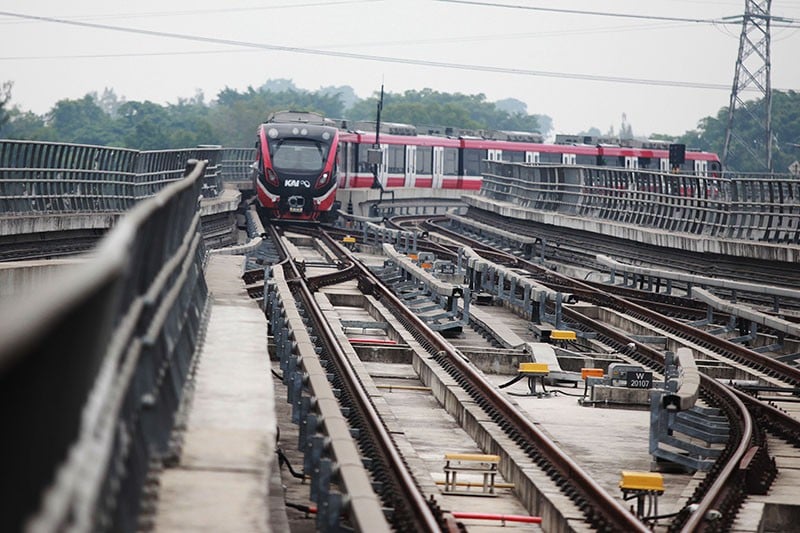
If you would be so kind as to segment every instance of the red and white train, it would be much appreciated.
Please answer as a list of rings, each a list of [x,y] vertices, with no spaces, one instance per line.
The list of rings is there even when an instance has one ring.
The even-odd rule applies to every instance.
[[[482,183],[482,161],[487,160],[539,164],[605,166],[621,168],[672,171],[705,176],[721,174],[721,163],[715,153],[679,150],[680,160],[676,165],[675,152],[671,161],[669,143],[647,142],[632,146],[609,144],[608,140],[586,137],[558,136],[556,144],[543,143],[540,135],[520,132],[431,131],[419,135],[416,127],[399,124],[382,124],[380,134],[376,134],[374,123],[338,124],[315,113],[299,112],[281,112],[273,115],[258,130],[256,159],[253,178],[260,208],[271,218],[295,220],[324,220],[332,217],[337,188],[421,188],[478,191]]]
[[[515,132],[474,132],[469,135],[418,135],[414,126],[382,125],[380,137],[381,162],[377,170],[377,179],[383,188],[402,187],[456,189],[471,191],[479,190],[482,182],[481,163],[485,160],[540,164],[603,166],[634,169],[669,171],[675,170],[670,163],[669,143],[661,142],[639,143],[638,147],[603,144],[597,138],[561,136],[557,138],[562,144],[543,144],[539,135]],[[368,158],[369,152],[375,146],[376,132],[355,130],[340,133],[339,187],[344,188],[361,188],[372,187],[374,183],[374,167]],[[676,167],[679,172],[700,175],[717,175],[722,171],[719,157],[713,153],[693,151],[683,151],[683,162]]]

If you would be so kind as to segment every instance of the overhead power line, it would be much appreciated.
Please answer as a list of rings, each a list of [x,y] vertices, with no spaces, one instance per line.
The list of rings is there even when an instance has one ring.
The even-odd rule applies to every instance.
[[[65,20],[89,20],[120,19],[127,20],[137,18],[204,16],[211,14],[223,14],[240,13],[256,11],[267,11],[318,7],[339,6],[347,4],[353,4],[383,2],[387,0],[329,0],[331,1],[294,2],[285,4],[264,6],[236,7],[230,6],[221,8],[143,12],[123,12],[85,15],[78,17],[65,17]],[[0,25],[8,23],[10,21],[0,21]]]
[[[295,47],[217,38],[125,27],[9,12],[0,11],[0,15],[82,27],[198,42],[220,44],[255,49],[376,62],[413,65],[461,70],[577,80],[605,82],[699,89],[722,90],[728,91],[731,87],[727,84],[692,82],[677,80],[662,80],[548,71],[435,61],[372,55],[340,51]]]
[[[473,0],[434,0],[439,2],[488,7],[494,7],[563,14],[597,16],[668,22],[677,22],[714,25],[729,24],[739,25],[740,21],[733,20],[729,17],[725,17],[712,19],[704,18],[678,17],[647,15],[613,12],[552,8]],[[781,17],[773,17],[773,26],[795,28],[800,28],[800,21]]]

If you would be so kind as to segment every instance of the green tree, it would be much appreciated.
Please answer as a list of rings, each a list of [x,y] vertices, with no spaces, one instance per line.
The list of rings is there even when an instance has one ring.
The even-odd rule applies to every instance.
[[[788,166],[795,160],[800,159],[800,150],[793,144],[800,144],[800,94],[796,91],[773,91],[772,98],[773,168],[775,172],[784,173],[788,171]],[[700,120],[696,129],[688,131],[678,140],[690,147],[716,153],[722,155],[723,151],[728,118],[728,107],[722,107],[715,116],[707,116]],[[753,151],[759,154],[765,153],[763,127],[759,109],[763,109],[763,100],[747,101],[741,111],[737,111],[737,116],[734,128],[737,137],[752,142]],[[763,168],[759,161],[753,159],[748,151],[734,144],[726,164],[727,169],[742,172],[762,172]]]
[[[0,127],[0,138],[46,141],[54,139],[53,135],[45,124],[43,117],[29,111],[23,112],[15,107],[10,110],[8,114],[9,119],[4,127]]]
[[[121,105],[119,109],[120,116],[116,124],[121,136],[123,146],[143,150],[154,150],[170,148],[170,121],[167,109],[150,101],[143,102],[127,102]]]
[[[178,104],[167,106],[166,124],[168,124],[168,148],[174,148],[191,147],[203,144],[222,144],[211,124],[210,117],[211,110],[204,103],[204,97],[200,91],[191,99],[179,99]]]
[[[290,90],[279,92],[248,87],[245,91],[241,92],[225,87],[218,95],[210,115],[211,122],[214,126],[215,137],[225,146],[249,146],[253,144],[258,125],[264,122],[272,112],[286,110],[300,110],[317,112],[327,117],[343,117],[344,108],[338,94],[326,93],[311,93],[304,91]]]
[[[527,115],[527,104],[520,100],[513,98],[507,98],[495,102],[496,109],[503,111],[512,115],[515,114]]]
[[[54,138],[52,140],[85,144],[106,145],[118,145],[118,139],[113,129],[111,118],[105,113],[91,94],[87,94],[83,98],[75,100],[64,99],[57,102],[46,118],[46,123],[49,127]]]
[[[318,95],[327,96],[331,96],[337,98],[341,101],[344,110],[351,108],[359,99],[354,90],[351,86],[328,86],[326,87],[321,87],[317,92]]]
[[[552,127],[552,121],[549,117],[518,112],[510,113],[487,101],[484,94],[471,95],[442,93],[426,88],[420,91],[410,90],[402,94],[385,93],[382,120],[412,124],[418,126],[446,126],[467,129],[487,129],[529,131],[547,134]],[[348,112],[348,118],[352,120],[375,120],[379,95],[377,94],[356,103]]]

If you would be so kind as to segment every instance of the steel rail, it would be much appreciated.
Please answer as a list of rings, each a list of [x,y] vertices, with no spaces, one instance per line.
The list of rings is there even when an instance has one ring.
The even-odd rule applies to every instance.
[[[403,314],[404,318],[426,338],[434,350],[440,354],[474,385],[483,397],[507,420],[512,424],[521,440],[536,444],[539,451],[554,468],[579,491],[582,498],[587,505],[583,506],[589,522],[601,529],[609,529],[617,531],[649,531],[649,529],[596,482],[573,460],[562,452],[557,445],[520,412],[509,400],[484,378],[450,345],[429,329],[421,319],[405,308],[404,304],[347,250],[341,250],[361,272],[360,276],[377,292],[384,303],[389,303]]]
[[[780,377],[794,385],[800,384],[800,369],[758,353],[699,329],[688,326],[673,320],[671,324],[676,329],[694,337],[698,341],[729,352],[728,356],[740,363],[748,365],[757,364],[771,371],[774,377]],[[517,265],[533,270],[568,286],[576,287],[591,293],[600,294],[593,303],[613,308],[630,315],[635,312],[651,321],[663,324],[664,317],[660,314],[640,305],[636,304],[590,285],[553,271],[527,260],[517,259]],[[436,230],[472,244],[476,241],[459,235],[447,229],[436,226]]]
[[[701,385],[704,393],[713,395],[716,403],[724,404],[729,421],[737,424],[739,439],[734,443],[729,442],[723,455],[729,459],[715,472],[708,473],[712,480],[683,529],[685,531],[701,530],[710,525],[705,521],[713,514],[709,512],[722,504],[730,511],[735,511],[744,495],[740,493],[737,498],[733,494],[741,484],[739,466],[755,439],[752,417],[741,399],[729,388],[701,374]],[[666,318],[644,307],[592,287],[579,281],[546,269],[532,262],[520,260],[521,265],[546,275],[567,285],[593,291],[600,296],[595,303],[613,308],[629,315],[637,315],[678,330],[686,334],[701,338],[706,344],[719,345],[728,345],[731,350],[743,357],[743,348],[705,332]],[[583,322],[591,322],[591,327],[625,344],[631,341],[628,337],[567,307],[563,313]],[[637,353],[648,354],[648,358],[663,369],[663,356],[646,345],[636,342]],[[787,422],[784,415],[773,422],[786,431],[795,435],[798,422]],[[800,372],[782,363],[766,358],[770,369],[787,367],[792,375]],[[759,360],[763,357],[748,351],[747,355]]]
[[[342,374],[343,382],[347,387],[351,398],[356,404],[359,411],[366,420],[364,430],[372,431],[384,464],[404,489],[393,496],[402,498],[410,514],[402,518],[413,522],[414,531],[437,532],[442,530],[439,521],[429,506],[408,469],[402,457],[397,450],[390,435],[368,395],[360,385],[360,380],[340,345],[336,342],[334,333],[316,302],[308,284],[299,282],[302,278],[299,268],[291,260],[287,264],[296,274],[296,288],[301,294],[306,309],[328,351],[329,356]]]
[[[389,531],[390,527],[383,513],[381,503],[373,491],[369,478],[361,465],[361,460],[355,445],[349,435],[350,430],[329,382],[326,371],[315,352],[315,346],[306,328],[299,310],[295,304],[294,295],[282,269],[277,269],[274,276],[277,292],[282,295],[284,321],[291,331],[297,345],[298,365],[303,371],[302,379],[315,403],[321,422],[326,429],[330,454],[335,458],[339,482],[342,491],[350,499],[347,514],[354,529],[359,532],[378,531]],[[283,263],[284,267],[291,268],[293,264],[288,261]],[[312,478],[312,485],[317,481]],[[273,323],[273,328],[279,327]]]

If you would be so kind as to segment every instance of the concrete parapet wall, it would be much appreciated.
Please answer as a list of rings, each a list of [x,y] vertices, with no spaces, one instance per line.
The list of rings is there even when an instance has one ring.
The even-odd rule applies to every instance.
[[[205,216],[228,212],[237,210],[241,199],[241,194],[238,190],[225,188],[218,197],[202,199],[200,207],[201,212],[201,216]]]
[[[14,297],[31,292],[42,285],[61,275],[65,269],[85,263],[88,259],[84,258],[27,261],[0,263],[0,298]]]
[[[480,196],[471,195],[462,197],[467,205],[508,217],[560,227],[575,229],[666,248],[670,248],[699,253],[710,253],[740,257],[757,258],[768,261],[791,262],[800,262],[800,246],[773,244],[753,241],[712,238],[687,234],[675,233],[628,224],[621,224],[603,220],[578,217],[531,209],[514,204]]]
[[[464,194],[464,190],[450,189],[404,188],[391,188],[385,190],[382,200],[389,203],[393,198],[395,202],[405,202],[429,199],[436,200],[447,200],[460,201]],[[370,216],[369,209],[371,204],[381,200],[381,191],[377,189],[343,189],[339,188],[336,197],[341,204],[341,210],[346,210],[351,203],[353,208],[353,214],[359,216]]]
[[[0,218],[0,236],[23,235],[48,232],[94,229],[108,230],[112,227],[120,214],[105,213],[87,214],[58,214],[8,217]]]
[[[29,216],[0,217],[0,236],[35,234],[36,233],[93,229],[99,229],[106,230],[111,228],[122,213],[73,213],[69,214],[40,214]],[[237,210],[242,195],[239,191],[226,189],[219,197],[203,199],[200,208],[202,217]]]

